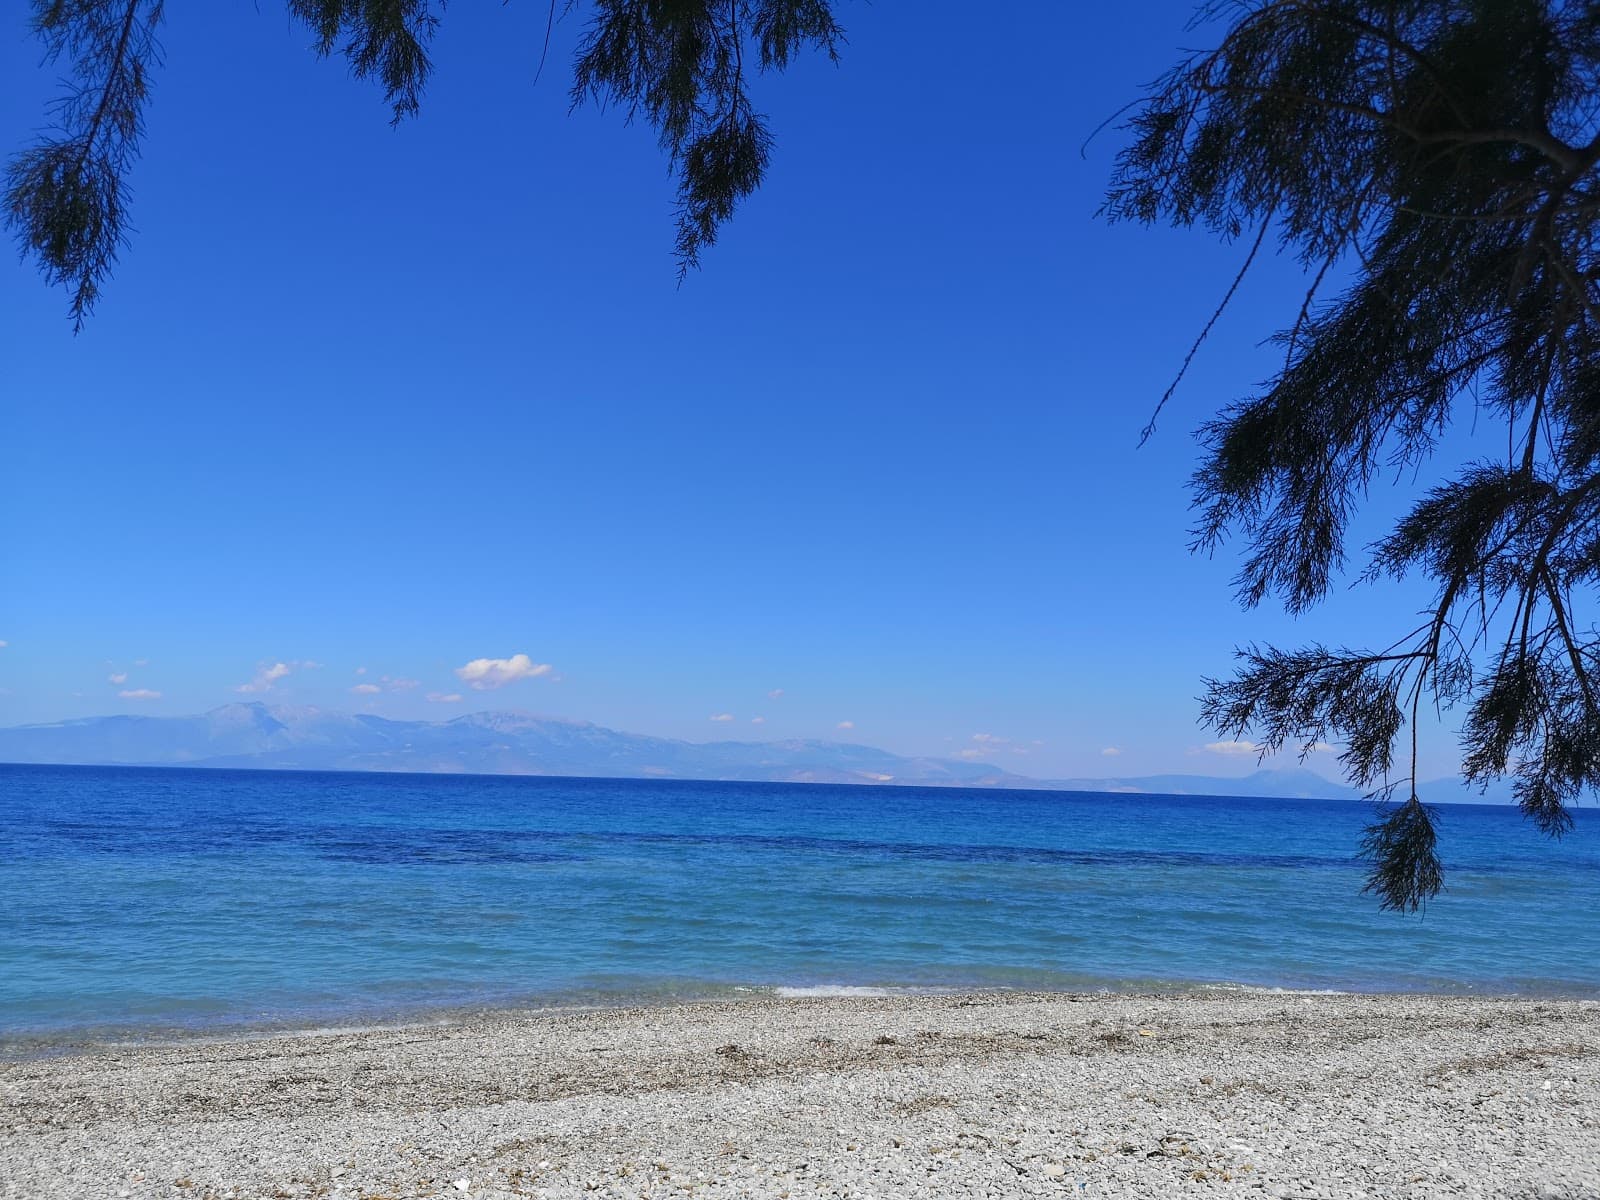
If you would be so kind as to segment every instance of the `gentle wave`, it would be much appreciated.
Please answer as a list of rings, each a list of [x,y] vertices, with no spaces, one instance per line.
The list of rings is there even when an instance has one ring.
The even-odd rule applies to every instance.
[[[898,996],[909,996],[950,994],[953,988],[861,986],[837,984],[822,984],[805,986],[774,986],[770,993],[780,998],[800,999],[805,998],[886,998]]]

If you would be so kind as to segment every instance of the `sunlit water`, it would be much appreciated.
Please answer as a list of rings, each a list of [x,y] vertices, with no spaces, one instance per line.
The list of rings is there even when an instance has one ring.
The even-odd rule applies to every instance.
[[[1364,803],[880,787],[0,766],[0,1035],[10,1040],[240,1025],[298,1025],[383,1019],[467,1006],[646,1000],[771,988],[1142,988],[1224,983],[1293,988],[1600,995],[1600,821],[1591,807],[1564,841],[1547,841],[1508,808],[1441,807],[1448,889],[1419,920],[1378,912],[1353,853],[1371,812]]]

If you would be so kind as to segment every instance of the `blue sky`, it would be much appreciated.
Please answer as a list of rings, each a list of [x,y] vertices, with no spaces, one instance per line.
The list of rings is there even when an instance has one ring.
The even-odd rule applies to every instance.
[[[135,236],[93,320],[79,337],[29,264],[0,269],[0,316],[8,341],[0,498],[0,724],[114,712],[185,713],[247,698],[438,718],[478,708],[517,708],[687,739],[843,737],[909,753],[968,754],[1035,776],[1248,771],[1253,757],[1207,751],[1194,697],[1243,641],[1386,643],[1411,626],[1422,588],[1358,589],[1296,623],[1273,607],[1241,614],[1228,586],[1237,560],[1186,553],[1193,427],[1272,369],[1261,339],[1297,307],[1305,285],[1291,264],[1267,263],[1251,277],[1144,449],[1137,433],[1244,254],[1204,233],[1108,226],[1094,217],[1121,135],[1086,136],[1204,32],[1184,32],[1190,5],[1025,6],[974,24],[970,5],[839,5],[850,38],[839,66],[809,60],[760,86],[778,143],[769,179],[681,288],[671,259],[671,182],[648,128],[591,108],[568,114],[565,73],[579,21],[558,25],[550,68],[534,87],[543,5],[452,6],[435,45],[438,69],[419,118],[391,130],[378,91],[308,53],[310,38],[271,1],[172,8],[135,189]],[[0,108],[11,148],[30,136],[56,86],[17,10],[0,45]],[[1430,738],[1425,775],[1453,770],[1449,738]],[[1359,545],[1398,501],[1385,494],[1362,521]],[[523,662],[460,674],[475,659]]]

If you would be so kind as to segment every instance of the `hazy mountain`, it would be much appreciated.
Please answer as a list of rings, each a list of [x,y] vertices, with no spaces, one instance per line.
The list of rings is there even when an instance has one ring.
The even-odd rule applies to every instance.
[[[1062,790],[1145,793],[1176,795],[1219,795],[1302,798],[1348,799],[1358,795],[1350,787],[1329,780],[1306,768],[1293,767],[1260,770],[1241,778],[1222,778],[1198,775],[1172,774],[1125,778],[1043,780],[1043,785]]]
[[[1262,769],[1242,778],[1220,778],[1198,775],[1176,774],[1123,778],[1042,780],[1039,785],[1069,791],[1081,790],[1182,795],[1224,795],[1306,799],[1361,799],[1363,792],[1302,767]],[[1420,783],[1417,789],[1419,797],[1428,804],[1513,804],[1509,781],[1494,783],[1484,792],[1459,777],[1446,777]]]
[[[501,712],[477,713],[442,722],[404,721],[313,708],[249,704],[230,704],[193,717],[112,716],[0,729],[0,761],[18,763],[106,764],[764,780],[806,782],[944,784],[968,786],[1038,786],[1037,782],[979,763],[904,757],[866,746],[810,740],[696,743],[626,733],[587,723]]]
[[[986,763],[902,756],[868,746],[815,740],[698,743],[621,732],[593,724],[507,712],[474,713],[445,721],[406,721],[306,707],[257,703],[228,704],[201,715],[184,717],[110,716],[0,729],[0,762],[436,772],[1001,787],[1138,793],[1351,799],[1356,792],[1302,767],[1261,770],[1239,779],[1177,774],[1122,778],[1034,779]],[[1455,778],[1422,784],[1420,794],[1431,803],[1503,802],[1504,788],[1482,797]]]
[[[1515,804],[1510,779],[1503,779],[1492,782],[1485,790],[1457,776],[1421,782],[1417,788],[1419,798],[1428,803],[1472,803]]]

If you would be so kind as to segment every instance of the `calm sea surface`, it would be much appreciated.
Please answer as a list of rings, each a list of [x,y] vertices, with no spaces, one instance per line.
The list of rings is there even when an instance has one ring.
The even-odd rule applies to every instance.
[[[465,1006],[721,995],[751,988],[922,987],[1128,988],[1222,982],[1295,988],[1600,995],[1600,812],[1580,809],[1577,832],[1552,844],[1506,808],[1441,807],[1448,890],[1418,919],[1378,913],[1353,852],[1371,809],[1362,803],[878,787],[0,766],[0,1032],[6,1041],[202,1027],[350,1022]]]

